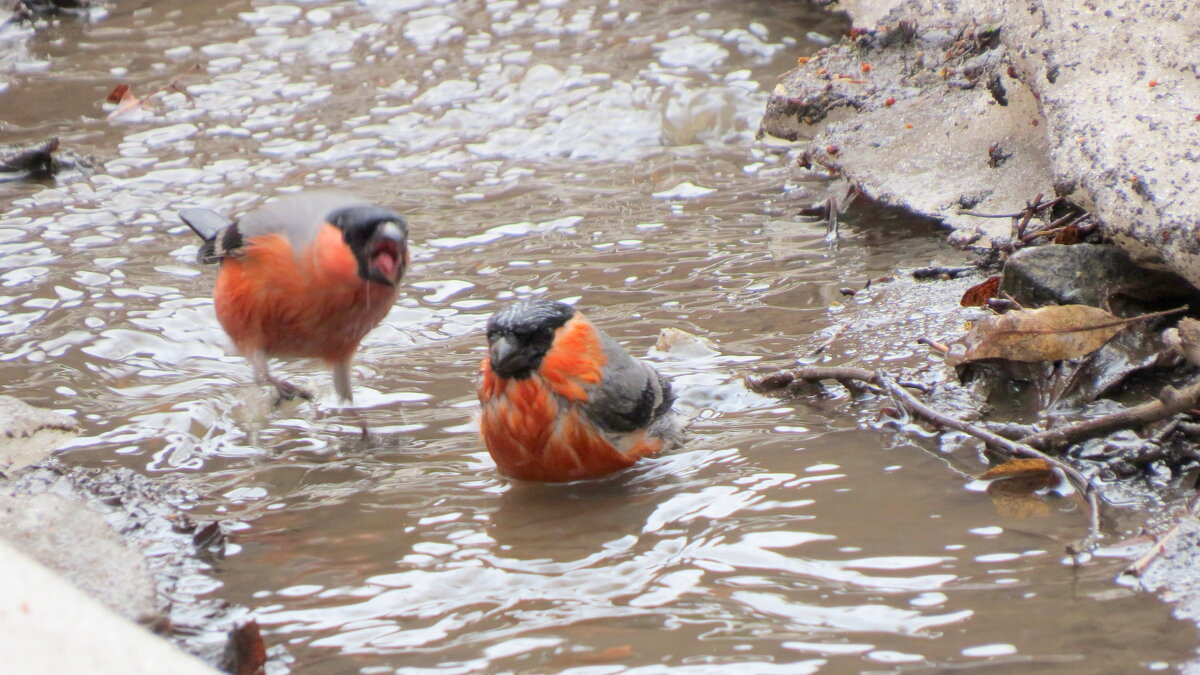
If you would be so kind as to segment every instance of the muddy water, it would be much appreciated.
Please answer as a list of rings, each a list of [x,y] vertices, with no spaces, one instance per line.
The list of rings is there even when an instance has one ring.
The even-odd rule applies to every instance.
[[[1125,561],[1102,557],[1079,569],[1060,564],[1062,543],[1081,533],[1082,516],[1072,499],[1048,497],[1042,508],[999,511],[966,474],[980,470],[979,458],[945,456],[935,443],[860,425],[871,415],[840,400],[812,408],[747,393],[734,374],[755,366],[788,363],[845,320],[878,327],[931,318],[954,324],[953,304],[910,296],[843,308],[839,288],[952,254],[930,228],[872,209],[852,215],[836,252],[793,213],[826,192],[752,135],[767,89],[818,37],[847,27],[796,2],[659,2],[371,0],[288,4],[195,1],[117,2],[88,22],[66,21],[27,37],[5,27],[0,123],[7,143],[58,135],[65,146],[97,156],[97,172],[45,184],[0,183],[0,369],[8,392],[40,405],[76,410],[87,431],[66,453],[71,463],[126,466],[191,485],[204,495],[198,515],[225,519],[234,530],[212,594],[251,608],[282,660],[297,672],[854,672],[990,666],[1078,672],[1127,672],[1168,667],[1192,656],[1195,628],[1171,620],[1164,604],[1111,583]],[[415,264],[394,312],[366,339],[355,370],[356,408],[338,409],[327,374],[312,363],[284,363],[282,373],[319,391],[319,402],[270,411],[215,321],[210,298],[214,269],[194,266],[195,241],[172,213],[188,205],[235,213],[301,185],[346,188],[403,211],[411,219]],[[475,437],[473,388],[486,316],[505,300],[539,294],[574,301],[637,354],[648,354],[660,327],[676,327],[715,340],[719,354],[649,354],[681,391],[681,407],[697,417],[688,447],[598,484],[563,488],[514,484],[499,478]],[[828,358],[904,366],[927,360],[907,337],[885,338],[849,331]],[[107,121],[103,95],[120,80],[144,96],[195,64],[201,69],[184,81],[193,98],[172,92]]]

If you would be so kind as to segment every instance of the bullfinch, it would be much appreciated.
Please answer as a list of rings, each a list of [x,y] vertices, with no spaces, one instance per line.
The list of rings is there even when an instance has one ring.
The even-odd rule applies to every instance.
[[[352,401],[350,370],[353,355],[364,336],[386,316],[399,293],[399,283],[409,263],[406,220],[396,212],[338,192],[307,192],[287,196],[248,213],[235,223],[208,209],[185,209],[178,214],[184,222],[204,240],[197,257],[199,262],[221,264],[213,295],[218,321],[254,370],[256,381],[273,384],[281,399],[312,398],[307,391],[270,375],[267,360],[272,357],[320,358],[331,366],[336,393],[345,402]]]
[[[478,395],[482,407],[481,430],[483,441],[502,474],[512,478],[531,481],[562,482],[598,478],[629,467],[641,458],[682,442],[681,428],[672,409],[674,398],[669,382],[650,366],[632,356],[571,306],[544,299],[519,301],[494,314],[487,323],[488,355],[482,363]]]

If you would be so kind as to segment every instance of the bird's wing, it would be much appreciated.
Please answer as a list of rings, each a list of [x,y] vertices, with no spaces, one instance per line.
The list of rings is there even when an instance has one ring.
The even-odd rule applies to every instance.
[[[350,194],[332,191],[314,191],[285,196],[248,213],[238,221],[237,228],[245,239],[271,234],[283,234],[288,238],[294,251],[302,251],[309,247],[326,224],[328,215],[341,208],[369,203]]]
[[[597,329],[606,361],[600,382],[588,388],[588,400],[584,407],[589,418],[603,430],[608,432],[623,433],[645,428],[654,420],[668,411],[674,399],[670,383],[648,364],[631,356],[609,336]]]

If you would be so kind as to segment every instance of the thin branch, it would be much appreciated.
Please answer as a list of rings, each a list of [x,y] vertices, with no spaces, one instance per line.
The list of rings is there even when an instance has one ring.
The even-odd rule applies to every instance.
[[[1021,442],[1008,439],[977,426],[942,413],[927,405],[905,390],[894,380],[878,372],[875,379],[900,404],[912,413],[940,426],[957,430],[979,439],[994,449],[1011,456],[1029,457],[1041,459],[1060,471],[1084,496],[1089,510],[1089,526],[1087,536],[1068,546],[1068,551],[1074,555],[1090,552],[1099,540],[1099,500],[1088,479],[1076,469],[1063,461]]]
[[[1050,449],[1107,433],[1115,430],[1138,427],[1188,411],[1200,404],[1200,379],[1182,388],[1164,387],[1157,400],[1098,417],[1093,418],[1034,434],[1021,439],[1021,443],[1038,448]]]
[[[1028,204],[1026,208],[1016,213],[996,214],[988,214],[970,211],[959,211],[958,214],[984,218],[1020,218],[1031,208]],[[1051,208],[1065,200],[1061,196],[1044,203],[1038,204],[1032,208],[1036,212],[1047,208]],[[1042,195],[1038,195],[1039,200]]]
[[[781,371],[758,378],[752,378],[747,381],[751,390],[762,393],[789,388],[795,381],[816,382],[823,380],[835,380],[853,392],[867,390],[873,393],[883,393],[876,387],[875,372],[866,369],[850,367],[803,366],[791,370]]]
[[[1089,480],[1073,466],[1022,441],[1014,441],[975,425],[940,412],[924,403],[903,388],[907,386],[917,387],[894,379],[881,372],[852,367],[827,367],[807,366],[748,380],[749,388],[760,393],[792,387],[797,380],[811,382],[828,379],[835,380],[852,391],[865,387],[877,391],[879,387],[889,393],[896,402],[910,413],[942,427],[958,430],[982,441],[994,450],[1008,457],[1030,457],[1040,459],[1059,471],[1083,496],[1088,510],[1088,532],[1083,538],[1067,546],[1067,551],[1076,558],[1091,551],[1100,539],[1100,506],[1098,497]],[[1196,386],[1200,390],[1200,382]]]
[[[926,337],[922,337],[917,340],[918,344],[923,344],[929,347],[933,350],[943,355],[949,352],[950,348],[946,345],[930,338]]]

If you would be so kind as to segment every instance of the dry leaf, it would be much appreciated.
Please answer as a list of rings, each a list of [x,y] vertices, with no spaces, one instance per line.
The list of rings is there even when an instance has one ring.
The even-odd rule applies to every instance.
[[[1077,243],[1080,239],[1079,228],[1076,224],[1072,224],[1065,227],[1059,232],[1058,231],[1052,243],[1068,245]]]
[[[998,512],[1003,516],[1017,520],[1048,515],[1053,511],[1050,506],[1034,492],[1054,484],[1052,479],[1048,485],[1036,473],[1024,476],[995,481],[988,486],[987,492]]]
[[[981,306],[985,305],[988,299],[996,297],[1001,279],[1000,274],[989,278],[982,282],[971,287],[965,291],[960,301],[960,306]]]
[[[111,90],[106,99],[106,102],[115,104],[120,102],[124,99],[130,88],[128,84],[124,83],[119,84]]]
[[[1038,458],[1022,458],[1007,461],[990,469],[980,476],[980,480],[988,480],[1027,475],[1046,474],[1053,474],[1053,467],[1046,460]]]
[[[947,363],[952,366],[983,359],[996,358],[1028,362],[1065,360],[1088,354],[1099,348],[1131,322],[1138,319],[1119,319],[1099,308],[1082,305],[1062,305],[1030,310],[1019,310],[984,318],[975,324],[959,346],[948,354]]]
[[[265,671],[265,667],[267,659],[265,646],[260,629],[256,621],[252,619],[231,631],[229,641],[227,645],[226,662],[227,670],[237,675],[262,675]]]

